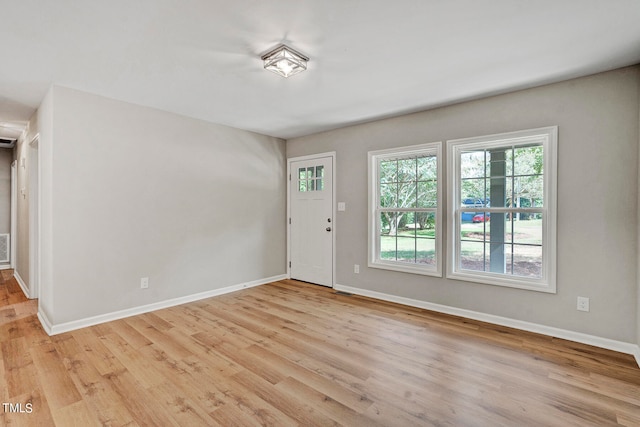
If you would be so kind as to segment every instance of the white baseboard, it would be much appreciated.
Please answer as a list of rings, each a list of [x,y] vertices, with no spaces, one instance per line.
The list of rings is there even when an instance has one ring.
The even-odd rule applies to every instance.
[[[0,270],[5,270],[14,268],[9,264],[3,264],[5,265],[0,265]]]
[[[43,328],[48,335],[53,335],[52,331],[53,327],[48,317],[39,307],[38,311],[37,316]]]
[[[418,300],[358,288],[336,284],[334,289],[341,291],[405,305],[462,317],[499,325],[559,338],[633,355],[640,368],[640,345],[604,338],[582,333],[499,316]]]
[[[14,276],[17,282],[21,288],[23,292],[27,298],[31,299],[27,286],[19,274],[16,269],[16,271],[14,271]]]
[[[280,280],[287,279],[287,274],[275,276],[204,292],[176,298],[159,302],[95,316],[59,324],[53,324],[43,312],[39,310],[38,317],[47,334],[54,335],[115,320],[187,303],[204,299],[240,290],[261,285]]]

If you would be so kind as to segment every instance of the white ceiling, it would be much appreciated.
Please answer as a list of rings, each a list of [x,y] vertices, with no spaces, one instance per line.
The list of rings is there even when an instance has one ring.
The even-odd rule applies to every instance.
[[[17,0],[0,2],[0,58],[0,135],[25,124],[53,83],[109,97],[282,138],[289,138],[354,124],[640,63],[640,0],[264,0]],[[262,69],[260,55],[283,41],[311,58],[307,72],[285,79]]]

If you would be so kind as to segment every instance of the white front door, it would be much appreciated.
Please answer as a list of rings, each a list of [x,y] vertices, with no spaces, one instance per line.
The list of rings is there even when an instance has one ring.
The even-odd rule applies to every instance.
[[[290,271],[291,278],[332,287],[333,279],[333,157],[320,157],[315,159],[296,161],[291,162],[290,171],[291,175],[290,190]]]

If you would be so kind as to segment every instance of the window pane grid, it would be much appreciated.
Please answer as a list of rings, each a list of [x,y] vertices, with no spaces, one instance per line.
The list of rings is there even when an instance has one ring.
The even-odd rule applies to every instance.
[[[374,209],[377,224],[378,224],[375,238],[377,242],[373,261],[391,265],[421,266],[432,269],[436,266],[437,231],[436,216],[438,212],[438,170],[436,149],[431,148],[427,151],[403,155],[386,155],[373,156],[371,165],[375,167],[375,176],[376,197]]]
[[[497,146],[493,143],[491,147],[458,151],[458,196],[460,201],[456,213],[458,228],[457,270],[478,271],[515,276],[542,278],[542,219],[546,214],[543,202],[544,176],[542,172],[542,144],[530,144],[524,147],[516,145]],[[529,227],[515,226],[528,220]]]
[[[438,208],[388,208],[384,207],[386,208],[379,208],[378,211],[381,212],[436,212]]]
[[[437,203],[437,179],[433,170],[435,166],[433,155],[417,155],[412,157],[382,159],[378,161],[378,207],[397,208],[435,207]]]
[[[299,168],[298,173],[298,192],[319,191],[324,191],[324,166],[316,166],[314,167],[307,167]]]
[[[513,213],[544,214],[547,210],[544,208],[496,208],[482,207],[483,211],[489,213],[504,213],[506,214]],[[467,208],[458,209],[457,214],[459,217],[460,213],[473,212],[482,213],[482,211],[478,211],[478,207],[471,206]],[[380,210],[388,210],[390,209],[383,208]]]
[[[379,241],[379,259],[387,261],[394,261],[406,263],[434,265],[436,258],[435,250],[436,244],[436,236],[435,209],[419,211],[415,210],[393,211],[394,212],[380,211],[378,215],[381,226]],[[389,250],[391,245],[394,251]],[[391,222],[395,221],[395,227]]]

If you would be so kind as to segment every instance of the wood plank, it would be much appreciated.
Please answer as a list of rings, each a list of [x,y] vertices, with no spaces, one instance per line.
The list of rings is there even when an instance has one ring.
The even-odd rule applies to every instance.
[[[34,390],[38,389],[39,385],[37,378],[38,374],[37,369],[33,362],[31,354],[24,338],[17,338],[4,341],[0,344],[2,351],[4,373],[3,380],[3,387],[6,391],[7,398],[29,393]]]
[[[331,425],[339,425],[332,418],[319,412],[310,406],[303,400],[289,395],[281,391],[272,384],[249,371],[243,371],[233,376],[232,379],[246,388],[252,390],[257,396],[300,424],[308,426]]]
[[[135,422],[140,425],[177,426],[179,425],[170,414],[165,406],[158,402],[126,369],[122,371],[110,373],[104,376],[115,393],[119,395],[124,407],[131,415]]]
[[[127,410],[119,395],[111,388],[107,380],[102,376],[97,367],[88,356],[92,352],[86,352],[78,345],[72,345],[76,341],[71,335],[69,338],[56,344],[64,360],[69,376],[82,396],[84,405],[78,407],[83,411],[88,410],[93,414],[93,418],[101,425],[130,425],[133,421],[133,417]],[[70,411],[55,411],[54,418],[58,419],[61,414],[66,414]],[[74,404],[67,407],[75,407]]]
[[[0,425],[218,425],[225,426],[362,425],[445,426],[543,425],[547,426],[640,425],[640,370],[631,356],[568,341],[364,297],[336,295],[334,290],[290,280],[282,281],[50,337],[45,334],[36,316],[37,303],[25,299],[13,277],[0,282],[0,398],[11,403],[33,402],[33,414],[0,413]]]
[[[55,424],[47,402],[40,390],[37,389],[32,392],[19,396],[15,396],[8,400],[2,401],[5,403],[21,404],[24,412],[13,413],[9,411],[0,409],[0,425],[4,426],[19,427],[23,426],[27,427],[36,426],[51,426]],[[31,403],[31,413],[26,405]]]
[[[98,335],[103,339],[107,336],[118,336],[132,348],[137,349],[143,346],[152,344],[152,341],[131,326],[124,320],[117,320],[108,324],[111,332]]]
[[[165,330],[160,330],[149,323],[141,316],[135,316],[124,320],[125,322],[134,328],[142,335],[151,341],[151,342],[162,346],[163,350],[169,354],[174,358],[179,359],[192,355],[185,349],[165,334]]]
[[[205,419],[209,416],[205,414],[216,410],[222,406],[231,402],[227,397],[224,390],[220,390],[218,382],[213,382],[209,379],[220,373],[219,371],[192,360],[177,361],[170,359],[164,352],[162,358],[155,357],[158,351],[151,346],[142,349],[143,352],[150,353],[156,353],[149,357],[150,362],[171,384],[174,393],[177,397],[186,399],[194,403],[192,405],[201,418]]]
[[[336,387],[336,382],[330,379],[318,374],[276,354],[258,345],[254,345],[246,350],[260,358],[261,362],[269,364],[274,369],[278,369],[282,376],[288,375],[309,386],[346,406],[355,410],[361,413],[366,411],[370,407],[373,402],[363,393],[358,393],[346,388],[340,387]]]
[[[363,414],[356,411],[325,394],[320,392],[296,379],[292,377],[289,377],[278,383],[275,387],[283,392],[287,395],[292,397],[297,401],[302,401],[339,424],[349,426],[356,426],[360,425],[367,426],[384,426]]]
[[[161,384],[150,388],[149,392],[152,398],[154,399],[168,411],[172,418],[179,426],[211,426],[215,424],[210,416],[197,404],[178,389],[171,383],[165,382]]]
[[[82,400],[82,397],[68,374],[67,370],[56,349],[53,343],[47,343],[33,348],[30,352],[33,358],[33,362],[37,369],[38,377],[38,381],[41,385],[47,397],[48,404],[52,411]]]
[[[55,425],[62,425],[72,427],[97,426],[95,427],[106,425],[101,423],[94,413],[90,410],[85,401],[79,401],[56,410],[53,413],[53,417]]]
[[[119,363],[126,367],[129,372],[142,387],[147,388],[161,384],[164,380],[158,371],[148,363],[146,357],[137,350],[132,348],[120,335],[110,334],[105,337],[105,342],[113,355],[117,358]],[[108,378],[113,374],[118,378],[122,371],[115,371],[104,375]]]
[[[112,372],[116,372],[124,369],[123,365],[107,347],[104,343],[105,339],[99,336],[90,328],[86,328],[69,333],[77,344],[82,343],[80,350],[84,353],[90,363],[102,376]]]

